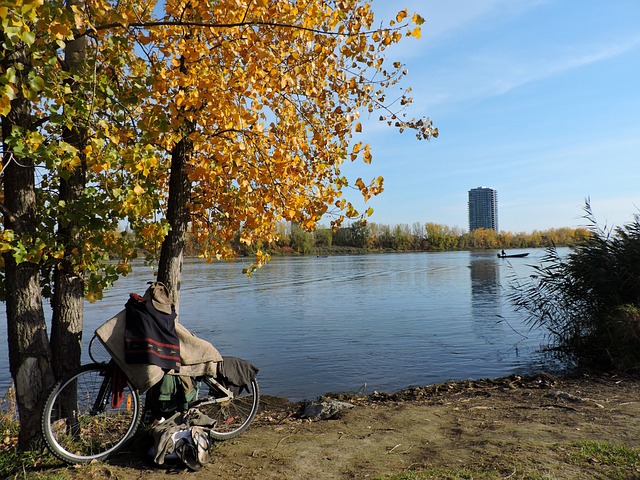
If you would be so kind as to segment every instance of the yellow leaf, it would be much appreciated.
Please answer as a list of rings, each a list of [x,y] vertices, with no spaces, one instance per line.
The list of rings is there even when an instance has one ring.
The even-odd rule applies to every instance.
[[[358,132],[362,132],[362,124],[359,122],[358,122],[355,127],[355,131]]]
[[[414,13],[412,18],[412,22],[417,25],[421,25],[424,24],[425,20],[423,17],[416,13]]]
[[[140,195],[144,193],[145,193],[145,189],[143,188],[138,184],[134,187],[134,193],[138,194],[136,195]]]
[[[399,12],[398,13],[396,17],[396,22],[400,22],[406,18],[408,13],[406,9]]]
[[[11,109],[11,101],[8,97],[4,96],[0,96],[0,116],[6,116],[10,113]]]
[[[4,116],[8,115],[11,109],[11,105],[10,103],[15,97],[15,91],[11,85],[4,85],[0,90],[0,115]]]
[[[363,160],[365,163],[370,164],[372,160],[371,148],[369,144],[368,144],[366,145],[365,146],[363,156]]]
[[[420,27],[416,27],[411,33],[410,35],[415,38],[420,39],[421,37],[421,31]]]
[[[94,291],[90,292],[88,292],[85,296],[85,297],[90,303],[94,303],[102,298],[102,292]]]

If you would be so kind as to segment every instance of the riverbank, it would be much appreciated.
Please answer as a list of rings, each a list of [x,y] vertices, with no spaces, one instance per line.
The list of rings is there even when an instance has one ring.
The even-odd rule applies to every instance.
[[[109,462],[75,468],[51,467],[30,478],[80,479],[159,480],[185,478],[197,480],[296,479],[401,479],[495,479],[640,478],[640,402],[638,398],[640,379],[618,375],[588,376],[557,379],[544,373],[523,378],[516,376],[501,379],[455,382],[412,388],[393,394],[375,393],[367,397],[340,395],[338,399],[353,404],[354,408],[343,410],[336,418],[316,421],[299,419],[296,414],[302,405],[271,397],[263,398],[264,409],[249,430],[237,439],[217,444],[212,452],[212,462],[198,473],[154,468],[147,463],[138,442]],[[407,471],[422,473],[402,476]]]

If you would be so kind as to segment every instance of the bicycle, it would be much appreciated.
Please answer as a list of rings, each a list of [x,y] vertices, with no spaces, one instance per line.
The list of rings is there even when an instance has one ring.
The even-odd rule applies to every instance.
[[[52,389],[44,407],[41,420],[41,426],[43,437],[49,449],[58,458],[70,464],[84,464],[95,460],[102,461],[116,453],[133,438],[142,420],[144,408],[141,395],[112,359],[98,362],[91,353],[95,335],[90,342],[89,354],[93,363],[84,365],[62,378]],[[210,437],[215,440],[226,440],[238,436],[248,428],[257,413],[259,404],[259,386],[256,379],[252,378],[249,385],[242,389],[235,388],[223,376],[196,378],[208,387],[208,394],[202,398],[197,398],[189,404],[214,420],[215,424],[210,431]]]

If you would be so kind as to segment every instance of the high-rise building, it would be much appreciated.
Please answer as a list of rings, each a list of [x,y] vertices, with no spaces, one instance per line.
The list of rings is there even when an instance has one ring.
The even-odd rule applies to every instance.
[[[469,230],[472,231],[478,229],[491,229],[498,232],[498,218],[497,191],[491,188],[483,187],[480,187],[469,190],[468,195]]]

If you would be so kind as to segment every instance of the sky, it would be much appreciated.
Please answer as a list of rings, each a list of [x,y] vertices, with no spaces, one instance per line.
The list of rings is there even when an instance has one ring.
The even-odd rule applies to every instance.
[[[513,233],[588,225],[583,213],[588,198],[599,226],[608,228],[630,223],[640,211],[640,0],[450,0],[373,0],[377,21],[391,19],[403,6],[425,18],[421,40],[408,38],[388,52],[389,59],[403,61],[409,72],[402,85],[412,88],[413,103],[408,111],[410,117],[428,116],[439,130],[439,137],[421,142],[408,130],[401,134],[371,118],[359,140],[371,144],[374,161],[368,166],[361,162],[345,164],[342,170],[350,178],[372,179],[380,175],[385,178],[385,192],[366,203],[375,210],[370,222],[391,225],[431,222],[468,230],[468,190],[482,186],[497,189],[499,229]]]

